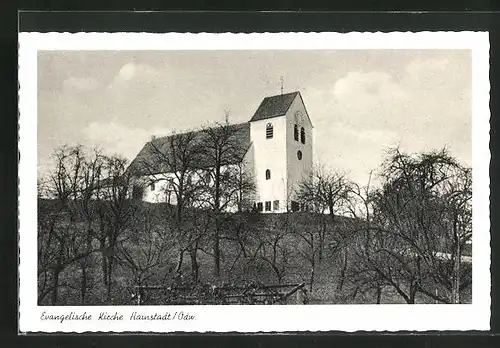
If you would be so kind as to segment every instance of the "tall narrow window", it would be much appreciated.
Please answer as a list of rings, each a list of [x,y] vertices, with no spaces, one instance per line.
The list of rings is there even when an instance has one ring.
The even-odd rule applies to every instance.
[[[150,189],[151,191],[155,191],[155,183],[151,183],[150,185]]]
[[[269,169],[267,169],[265,173],[266,180],[270,180],[271,178],[271,173]]]
[[[266,201],[265,204],[265,211],[271,211],[271,201]]]
[[[264,211],[263,210],[263,204],[262,202],[258,202],[257,205],[257,210],[260,212]]]
[[[301,143],[304,144],[305,144],[306,139],[305,138],[305,131],[303,127],[301,129]]]
[[[266,126],[266,139],[273,138],[273,127],[272,123],[268,123]]]
[[[299,136],[298,127],[295,123],[294,130],[294,139],[295,141],[299,141]]]
[[[273,203],[273,209],[274,211],[278,211],[279,209],[279,200],[275,200]]]

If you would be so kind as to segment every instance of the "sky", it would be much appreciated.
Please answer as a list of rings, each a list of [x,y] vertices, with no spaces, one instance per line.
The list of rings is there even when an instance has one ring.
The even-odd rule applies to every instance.
[[[471,127],[471,52],[466,50],[306,50],[262,51],[38,51],[38,171],[40,175],[50,170],[52,153],[58,146],[80,144],[91,147],[98,146],[107,154],[119,154],[131,161],[152,135],[159,136],[191,129],[225,120],[225,111],[229,111],[229,123],[241,123],[250,119],[264,97],[280,93],[282,75],[284,93],[300,91],[314,127],[314,164],[344,173],[359,184],[366,184],[370,171],[379,167],[388,148],[397,146],[411,153],[446,147],[462,164],[470,166],[472,162]]]

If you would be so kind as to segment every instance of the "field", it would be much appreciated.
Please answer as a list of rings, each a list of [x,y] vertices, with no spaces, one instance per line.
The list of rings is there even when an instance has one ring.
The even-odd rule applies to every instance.
[[[205,211],[191,211],[181,225],[173,217],[176,207],[132,201],[123,206],[121,221],[117,223],[117,215],[102,214],[101,208],[97,203],[88,210],[77,208],[78,215],[59,209],[55,201],[39,200],[39,229],[38,234],[39,258],[39,304],[44,305],[116,305],[137,304],[137,287],[160,286],[161,290],[142,290],[140,304],[172,304],[172,293],[178,299],[181,294],[177,289],[187,289],[196,299],[193,303],[211,303],[207,290],[229,286],[246,288],[282,284],[305,284],[303,293],[308,304],[332,304],[403,303],[408,302],[389,282],[374,276],[369,268],[360,273],[361,258],[360,245],[365,245],[366,234],[359,229],[363,222],[348,218],[303,212],[280,214],[262,214],[250,212],[220,215],[215,226],[213,215]],[[441,282],[428,270],[418,281],[425,282],[421,287],[441,298],[448,296],[447,282]],[[401,282],[400,290],[407,292],[413,278],[403,273],[396,279]],[[413,303],[442,303],[418,291]],[[460,294],[460,301],[468,304],[471,300],[470,286],[464,286]],[[219,272],[215,271],[214,237],[216,229],[219,254]],[[462,264],[463,278],[469,277],[470,265]],[[299,297],[293,294],[286,302],[294,305]],[[410,267],[414,260],[406,260]],[[448,267],[444,261],[442,267]]]

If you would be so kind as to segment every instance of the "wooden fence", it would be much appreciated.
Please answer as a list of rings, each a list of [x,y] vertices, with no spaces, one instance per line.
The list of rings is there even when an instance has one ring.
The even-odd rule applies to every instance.
[[[159,305],[202,305],[222,305],[241,304],[254,305],[285,304],[289,303],[302,304],[307,303],[307,298],[305,290],[305,283],[298,284],[284,284],[262,285],[234,286],[225,285],[220,287],[216,286],[184,287],[150,286],[134,286],[134,296],[136,305],[152,304]],[[155,300],[151,301],[150,293],[156,293]]]

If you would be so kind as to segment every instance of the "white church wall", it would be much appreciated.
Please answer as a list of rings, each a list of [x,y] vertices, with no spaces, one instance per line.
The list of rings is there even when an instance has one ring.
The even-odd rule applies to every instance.
[[[177,204],[177,201],[175,193],[172,188],[170,182],[178,182],[177,176],[173,173],[159,173],[161,174],[142,176],[137,183],[143,187],[143,195],[142,200],[151,203],[162,203],[167,202],[173,205]],[[227,200],[221,202],[227,212],[234,212],[238,211],[238,202],[240,199],[240,195],[236,193]],[[242,163],[242,170],[245,170],[251,176],[253,172],[253,150],[248,152],[247,152]],[[210,198],[207,194],[206,198],[204,195],[201,191],[198,195],[196,204],[198,208],[210,208]],[[235,171],[239,171],[240,167],[237,165],[229,165],[221,167],[221,174],[228,170]],[[198,173],[192,173],[191,180],[195,183],[199,180],[203,174],[203,170]],[[208,180],[205,176],[204,181]]]
[[[312,125],[307,115],[305,107],[300,96],[297,96],[292,103],[287,113],[286,122],[287,122],[286,129],[287,134],[286,138],[287,156],[287,189],[289,201],[295,200],[295,194],[299,183],[305,175],[311,172],[313,168],[313,130]],[[300,130],[304,126],[305,134],[305,144],[302,144]],[[298,142],[294,138],[294,127],[296,123],[298,127]],[[302,152],[302,159],[298,160],[298,151]]]
[[[253,179],[255,178],[254,162],[255,160],[255,151],[253,142],[251,142],[249,147],[243,159],[243,165],[244,169],[249,176]]]
[[[143,176],[139,179],[138,184],[143,186],[143,201],[151,203],[159,203],[168,202],[171,204],[176,204],[177,201],[174,192],[171,190],[166,190],[169,186],[169,180],[176,180],[174,173],[159,173],[161,174]]]
[[[263,204],[263,212],[285,212],[290,205],[290,201],[295,200],[294,195],[300,181],[303,177],[313,170],[313,129],[301,97],[297,95],[285,115],[257,121],[250,122],[250,134],[251,144],[242,163],[244,169],[253,179],[255,186],[254,202]],[[172,204],[176,204],[175,195],[171,190],[169,197],[167,193],[168,179],[175,179],[175,175],[170,173],[141,177],[141,182],[145,183],[144,188],[143,200],[149,202],[156,203],[168,201]],[[269,122],[273,125],[273,138],[266,138],[266,127]],[[307,141],[303,145],[300,140],[300,127],[304,127]],[[299,141],[294,140],[294,124],[299,126]],[[227,211],[234,211],[238,209],[238,203],[228,205]],[[266,211],[266,201],[271,203],[271,211]],[[271,178],[266,180],[266,170],[270,170]],[[297,154],[300,149],[302,156],[300,161]],[[280,202],[277,209],[274,201]],[[149,184],[155,181],[154,187]],[[297,112],[301,112],[301,116],[297,116]]]
[[[279,212],[286,210],[284,204],[286,197],[286,124],[285,117],[277,117],[273,118],[251,122],[251,139],[253,143],[254,157],[254,174],[256,189],[255,202],[262,202],[265,211],[265,202],[271,202],[271,211],[275,212],[273,204],[274,200],[279,200]],[[273,138],[266,139],[266,126],[270,122],[273,126]],[[266,181],[266,171],[268,168],[271,172],[271,178]]]
[[[243,165],[243,169],[248,178],[252,181],[254,185],[256,185],[255,172],[254,161],[255,163],[255,151],[253,142],[251,142],[249,147],[245,155],[242,163]],[[249,205],[251,209],[255,201],[256,193],[256,187],[252,193],[247,194],[247,196],[243,197],[244,205]]]

